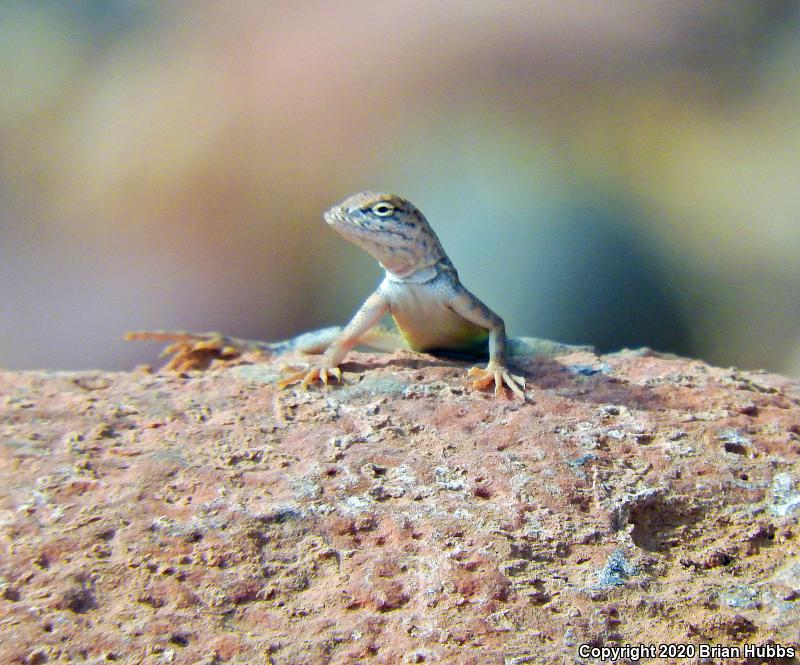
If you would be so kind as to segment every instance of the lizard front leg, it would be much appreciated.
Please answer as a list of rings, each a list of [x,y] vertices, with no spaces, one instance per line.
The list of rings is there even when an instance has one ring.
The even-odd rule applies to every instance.
[[[375,291],[365,302],[336,339],[331,343],[320,362],[315,364],[307,371],[298,372],[287,377],[278,383],[281,388],[300,382],[304,389],[318,380],[327,385],[329,379],[334,378],[341,380],[341,371],[338,366],[352,347],[356,345],[361,337],[377,324],[388,310],[388,304],[383,295],[379,291]]]
[[[486,368],[473,367],[469,371],[469,376],[474,377],[473,386],[477,388],[485,388],[494,383],[496,396],[504,394],[504,385],[511,389],[516,396],[524,400],[525,396],[524,392],[525,382],[524,378],[510,373],[506,367],[507,345],[507,339],[503,320],[476,297],[459,284],[458,291],[448,304],[458,315],[472,323],[489,330],[489,362]]]

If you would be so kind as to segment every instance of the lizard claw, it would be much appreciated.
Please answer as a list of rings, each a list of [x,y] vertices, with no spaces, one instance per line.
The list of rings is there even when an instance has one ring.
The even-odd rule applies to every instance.
[[[504,386],[507,386],[515,395],[521,399],[525,400],[524,386],[525,388],[525,381],[523,377],[511,374],[504,366],[491,363],[484,369],[478,367],[474,367],[469,370],[468,375],[472,377],[476,377],[473,383],[473,387],[480,389],[486,388],[494,382],[495,390],[495,395],[499,397],[504,395]]]
[[[332,368],[319,368],[319,375],[324,385],[328,385],[330,379],[335,379],[341,383],[342,377],[341,371],[337,366]],[[308,379],[308,375],[306,378]],[[305,380],[304,383],[305,386]]]
[[[297,372],[285,378],[278,382],[279,387],[282,389],[297,383],[301,383],[301,388],[307,390],[309,386],[317,381],[321,381],[324,385],[328,385],[330,380],[335,379],[339,382],[342,382],[342,371],[337,367],[322,367],[314,366],[310,370]]]

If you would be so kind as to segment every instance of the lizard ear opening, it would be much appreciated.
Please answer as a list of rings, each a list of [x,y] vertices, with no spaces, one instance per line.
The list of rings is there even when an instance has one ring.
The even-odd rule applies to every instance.
[[[371,212],[377,216],[382,217],[387,217],[393,215],[395,211],[395,206],[389,203],[385,202],[380,202],[372,206]]]

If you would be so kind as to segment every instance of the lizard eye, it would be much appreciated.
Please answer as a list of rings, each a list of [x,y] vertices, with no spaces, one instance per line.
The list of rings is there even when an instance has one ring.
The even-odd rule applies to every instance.
[[[389,203],[384,202],[380,202],[372,206],[371,211],[375,215],[380,217],[384,217],[391,216],[395,211],[395,206]]]

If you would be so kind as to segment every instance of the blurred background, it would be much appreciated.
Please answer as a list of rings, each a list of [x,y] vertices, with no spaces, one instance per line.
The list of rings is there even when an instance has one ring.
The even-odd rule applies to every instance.
[[[594,344],[604,350],[645,345],[722,364],[800,374],[800,4],[782,0],[616,0],[612,3],[566,0],[327,2],[76,0],[0,2],[0,367],[125,369],[154,359],[158,345],[122,342],[125,330],[153,328],[221,331],[243,337],[278,339],[318,326],[345,323],[382,277],[374,260],[323,224],[322,211],[357,190],[394,191],[414,201],[430,220],[468,287],[505,318],[510,333]]]

